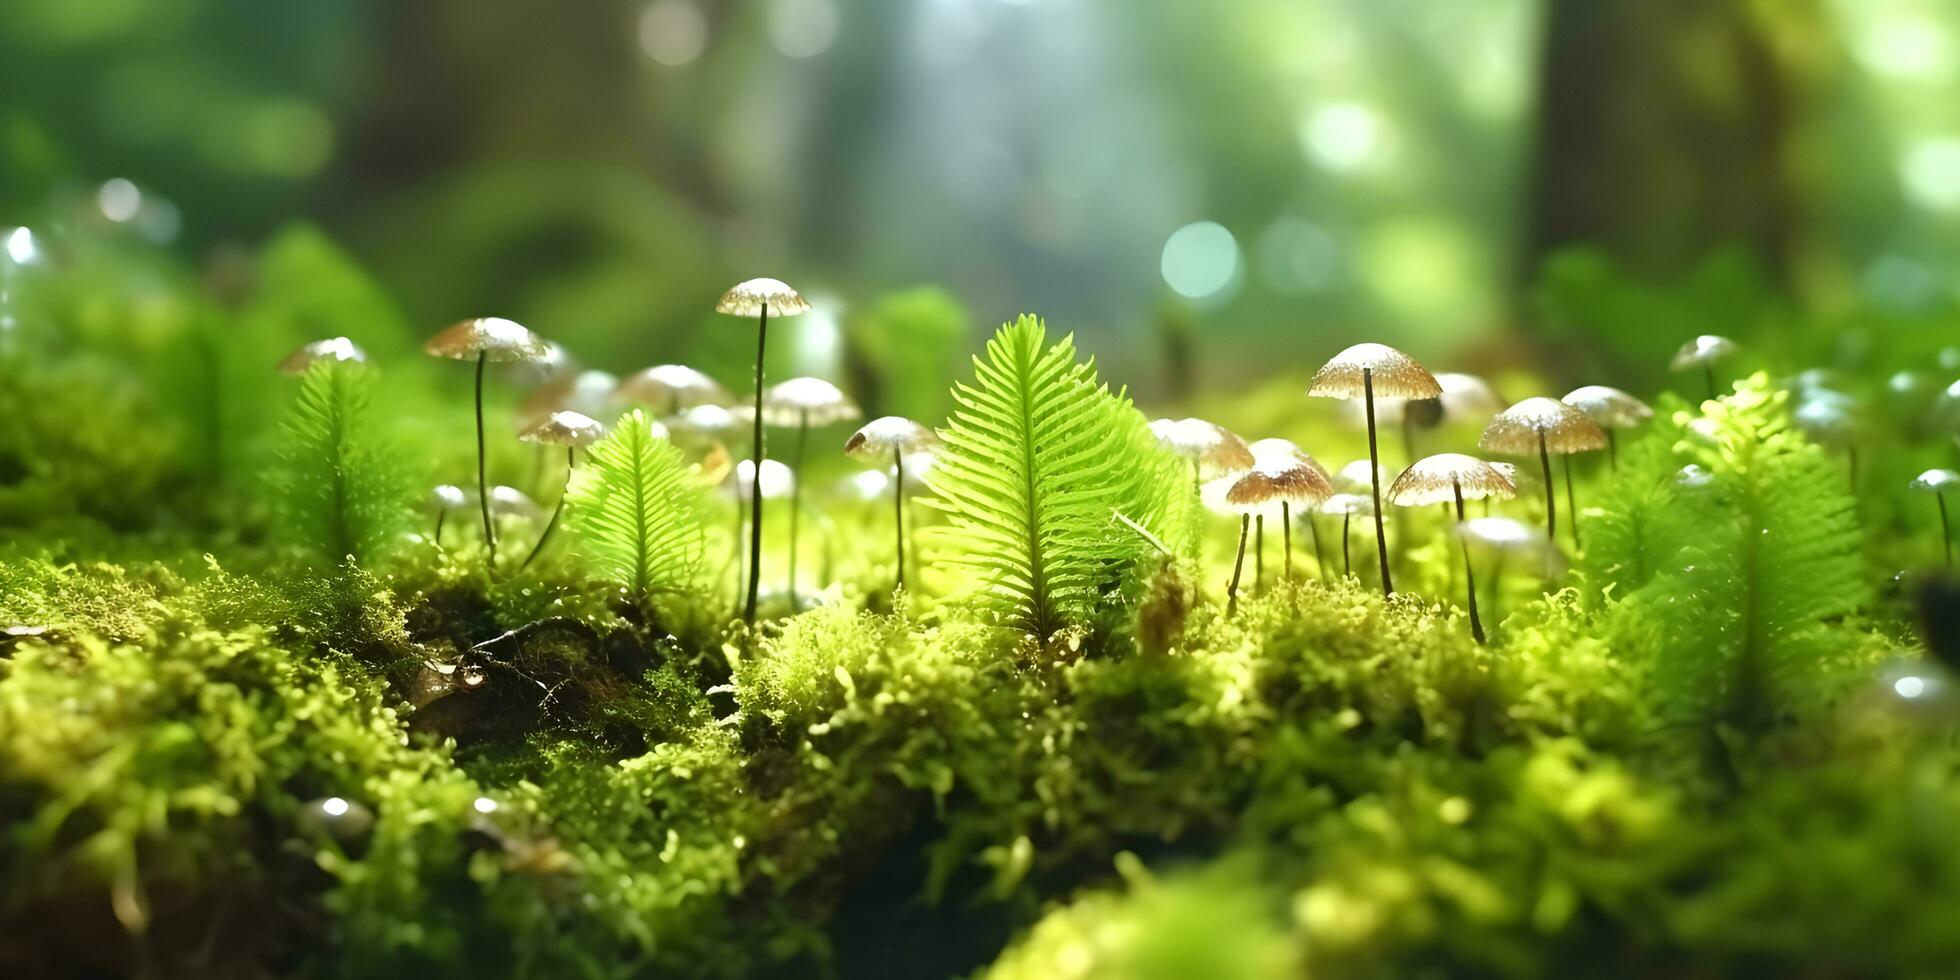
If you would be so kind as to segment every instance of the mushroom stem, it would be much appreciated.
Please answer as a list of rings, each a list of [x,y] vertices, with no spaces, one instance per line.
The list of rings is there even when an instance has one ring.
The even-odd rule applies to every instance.
[[[1251,522],[1250,516],[1242,514],[1240,531],[1233,575],[1228,586],[1228,616],[1235,612],[1238,589],[1240,583],[1247,540]]]
[[[1377,442],[1375,408],[1373,398],[1372,369],[1363,368],[1364,396],[1369,442],[1371,473],[1371,486],[1381,582],[1384,596],[1392,594],[1393,590],[1384,522],[1381,510],[1380,468]]]
[[[1480,645],[1487,642],[1479,614],[1476,590],[1468,540],[1459,534],[1466,576],[1466,590],[1473,637]],[[1460,480],[1453,479],[1452,483],[1455,502],[1456,516],[1459,524],[1465,520],[1465,509]]]
[[[433,533],[433,543],[439,548],[441,544],[441,537],[448,509],[448,507],[444,506],[438,508],[438,514]]]
[[[1254,517],[1255,581],[1254,585],[1255,591],[1263,591],[1264,546],[1263,529],[1263,513]]]
[[[1547,538],[1556,541],[1556,498],[1554,482],[1545,435],[1541,430],[1538,437],[1547,514]]]
[[[1617,440],[1615,430],[1608,427],[1605,431],[1609,456],[1609,469],[1613,472],[1617,472]]]
[[[1342,524],[1342,542],[1343,574],[1344,578],[1352,575],[1351,566],[1351,540],[1350,527],[1351,515],[1344,514]]]
[[[894,490],[894,505],[896,536],[895,541],[895,557],[897,570],[895,592],[905,589],[905,569],[903,488],[904,480],[903,457],[899,449],[894,448],[893,455],[895,469]]]
[[[1291,525],[1289,502],[1283,500],[1281,504],[1282,530],[1283,576],[1285,580],[1290,582],[1292,578],[1290,533]]]
[[[1317,521],[1314,511],[1310,509],[1306,515],[1306,520],[1314,553],[1316,567],[1323,584],[1328,584],[1329,580],[1326,563],[1324,558],[1318,533]]]
[[[792,481],[789,522],[790,544],[788,560],[788,596],[790,608],[793,614],[797,609],[797,571],[798,533],[800,513],[800,495],[803,482],[803,468],[809,423],[808,409],[800,409],[799,414],[798,434],[792,457]]]
[[[1704,364],[1704,371],[1709,400],[1713,400],[1717,398],[1717,391],[1715,378],[1712,364]]]
[[[1568,454],[1562,459],[1568,504],[1568,518],[1571,535],[1575,550],[1581,548],[1580,515],[1576,502],[1572,472],[1572,456]]]
[[[751,531],[749,545],[749,574],[744,614],[744,621],[754,623],[759,592],[763,516],[763,503],[761,465],[765,457],[763,425],[764,369],[768,307],[765,302],[760,309],[758,324],[758,342],[755,375],[751,493]]]
[[[1943,493],[1935,495],[1940,516],[1941,534],[1944,551],[1944,562],[1947,568],[1951,568],[1953,564],[1953,554],[1948,511],[1945,502]]]
[[[520,566],[520,569],[527,568],[544,548],[558,525],[565,505],[576,457],[576,447],[567,446],[567,465],[565,482],[556,505],[548,522],[533,548]]]
[[[483,391],[487,357],[485,352],[478,352],[475,374],[475,399],[474,403],[478,465],[479,501],[489,564],[494,567],[496,555],[496,542],[490,510],[490,496],[487,483],[485,430],[483,406]]]

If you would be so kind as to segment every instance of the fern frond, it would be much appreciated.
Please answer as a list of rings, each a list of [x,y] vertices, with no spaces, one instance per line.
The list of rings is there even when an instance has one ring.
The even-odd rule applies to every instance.
[[[1626,455],[1601,519],[1595,521],[1585,567],[1588,579],[1620,596],[1610,616],[1623,647],[1643,664],[1661,716],[1683,722],[1723,721],[1761,728],[1785,706],[1822,687],[1835,668],[1834,622],[1857,611],[1867,599],[1855,508],[1835,464],[1788,425],[1787,396],[1757,377],[1697,415],[1678,407]],[[1693,479],[1680,479],[1683,467],[1696,466]]]
[[[369,409],[376,378],[370,368],[355,362],[320,361],[309,368],[275,439],[277,464],[271,494],[280,529],[293,543],[313,552],[327,564],[336,566],[348,558],[366,565],[397,541],[409,525],[419,484],[409,455],[397,452],[383,420]]]
[[[1071,337],[1044,349],[1046,331],[1039,318],[1026,316],[999,331],[975,363],[975,383],[955,385],[956,410],[942,436],[946,446],[925,478],[935,497],[930,504],[948,515],[948,525],[932,532],[936,556],[963,568],[975,583],[962,598],[1000,624],[1022,628],[1043,639],[1064,626],[1087,624],[1099,603],[1134,580],[1139,561],[1155,550],[1146,537],[1117,520],[1119,514],[1175,548],[1184,540],[1180,495],[1191,494],[1180,466],[1151,439],[1144,419],[1125,396],[1098,383],[1093,363],[1078,362]]]
[[[636,410],[621,419],[610,434],[590,447],[583,464],[575,471],[568,497],[567,522],[580,541],[578,551],[604,576],[642,602],[656,594],[687,591],[697,583],[703,550],[702,491],[689,480],[688,465],[679,449],[655,434],[644,412]]]

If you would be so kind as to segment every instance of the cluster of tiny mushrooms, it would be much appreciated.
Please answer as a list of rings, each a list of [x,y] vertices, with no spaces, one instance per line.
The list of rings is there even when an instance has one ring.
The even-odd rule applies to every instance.
[[[1249,536],[1257,540],[1255,562],[1263,579],[1263,530],[1267,515],[1280,523],[1286,577],[1291,578],[1291,529],[1295,513],[1305,515],[1323,580],[1328,574],[1313,514],[1342,517],[1342,577],[1351,576],[1348,524],[1357,514],[1373,519],[1381,592],[1394,593],[1382,499],[1402,508],[1441,505],[1461,547],[1470,630],[1478,642],[1487,642],[1470,553],[1473,544],[1494,554],[1499,575],[1506,557],[1555,562],[1559,514],[1551,456],[1564,456],[1565,521],[1575,550],[1582,544],[1570,456],[1605,449],[1609,467],[1617,469],[1616,431],[1637,426],[1654,415],[1648,404],[1620,389],[1588,384],[1559,398],[1533,397],[1506,406],[1486,382],[1474,375],[1431,372],[1405,353],[1383,344],[1363,343],[1344,349],[1315,372],[1306,395],[1359,402],[1370,455],[1332,473],[1294,443],[1276,437],[1247,442],[1222,426],[1197,418],[1155,420],[1148,426],[1160,445],[1190,462],[1195,490],[1209,509],[1239,518],[1238,548],[1227,593],[1229,610],[1236,608]],[[760,586],[764,498],[790,495],[788,599],[796,609],[796,545],[804,449],[810,429],[862,418],[859,407],[830,381],[803,376],[769,387],[764,374],[768,321],[809,312],[809,301],[780,279],[758,278],[739,283],[720,298],[715,311],[757,322],[753,402],[737,406],[726,388],[693,367],[666,363],[621,379],[600,371],[559,371],[526,401],[519,440],[567,449],[567,488],[579,449],[603,438],[607,426],[584,412],[637,402],[663,412],[676,429],[724,434],[746,421],[751,428],[750,457],[729,475],[748,534],[743,620],[754,622]],[[459,321],[424,344],[432,356],[475,362],[477,493],[451,485],[436,487],[436,544],[448,511],[478,500],[490,566],[495,567],[497,541],[492,506],[536,510],[518,490],[487,485],[483,412],[485,367],[508,361],[562,368],[563,351],[513,320],[492,317]],[[931,427],[897,415],[866,422],[843,445],[848,456],[889,470],[894,507],[896,588],[905,588],[905,474],[928,467],[939,441]],[[1517,466],[1452,451],[1414,459],[1412,429],[1488,418],[1476,447],[1485,452],[1538,460],[1546,521],[1542,532],[1514,519],[1488,516],[1488,502],[1518,495]],[[1851,425],[1854,404],[1816,379],[1799,376],[1794,423],[1826,446]],[[1674,371],[1701,373],[1710,399],[1718,396],[1717,365],[1737,354],[1737,345],[1722,336],[1700,335],[1683,346],[1670,363]],[[367,355],[345,337],[309,343],[279,363],[283,373],[301,374],[316,360],[365,362]],[[1960,471],[1933,468],[1911,481],[1910,488],[1936,496],[1946,565],[1953,565],[1946,493],[1960,489]],[[1391,480],[1381,461],[1378,434],[1381,421],[1400,425],[1409,465]],[[766,458],[764,425],[797,430],[789,468]],[[544,549],[563,512],[564,492],[524,563],[526,567]],[[1484,500],[1486,516],[1468,517],[1465,503]],[[657,437],[669,435],[661,422],[650,422]]]

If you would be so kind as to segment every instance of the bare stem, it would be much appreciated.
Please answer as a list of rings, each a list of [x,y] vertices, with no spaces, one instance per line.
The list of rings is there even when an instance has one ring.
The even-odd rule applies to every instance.
[[[749,576],[744,613],[744,622],[753,623],[756,615],[761,571],[761,553],[763,518],[762,467],[765,456],[763,425],[764,361],[766,349],[766,330],[768,310],[765,302],[760,311],[755,377],[751,487],[751,529],[749,557]]]
[[[1371,470],[1371,485],[1381,581],[1384,597],[1393,593],[1393,587],[1381,503],[1380,472],[1371,369],[1363,368],[1363,376]]]

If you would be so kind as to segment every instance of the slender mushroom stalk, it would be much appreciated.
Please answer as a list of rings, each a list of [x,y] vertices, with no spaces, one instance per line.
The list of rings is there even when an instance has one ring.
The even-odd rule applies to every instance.
[[[494,568],[496,557],[496,538],[491,513],[491,495],[487,479],[485,429],[483,415],[483,391],[486,366],[491,362],[535,362],[550,358],[553,349],[546,341],[525,327],[508,319],[489,317],[462,321],[443,330],[424,344],[424,351],[433,356],[475,361],[475,382],[474,403],[476,434],[478,493],[489,566]]]
[[[1396,479],[1390,490],[1390,500],[1399,506],[1413,507],[1439,503],[1454,509],[1456,523],[1459,527],[1466,522],[1465,499],[1507,499],[1516,495],[1514,481],[1486,461],[1461,454],[1448,453],[1431,456],[1418,461]],[[1466,580],[1467,605],[1474,639],[1481,644],[1487,640],[1480,616],[1468,539],[1460,536]]]
[[[931,452],[940,442],[930,429],[912,420],[896,416],[885,416],[868,422],[846,441],[843,452],[855,459],[880,463],[889,455],[893,462],[895,477],[893,481],[896,573],[895,591],[904,589],[905,544],[903,500],[905,456]]]
[[[1373,507],[1370,496],[1353,493],[1338,493],[1327,498],[1320,506],[1320,512],[1328,514],[1337,514],[1341,516],[1341,552],[1343,561],[1342,574],[1344,579],[1352,575],[1350,526],[1352,517],[1358,515],[1368,515]]]
[[[834,385],[827,381],[812,377],[801,377],[782,382],[770,389],[764,399],[764,413],[768,424],[780,427],[794,426],[798,431],[792,455],[791,468],[798,478],[791,495],[789,526],[790,535],[788,596],[791,610],[797,610],[797,563],[802,480],[807,439],[810,427],[855,420],[862,417],[858,407]]]
[[[434,527],[432,540],[437,547],[441,547],[441,538],[447,515],[451,509],[466,506],[468,501],[465,491],[455,485],[437,485],[432,492],[431,498],[436,508],[436,521]]]
[[[1503,622],[1500,610],[1503,574],[1512,556],[1524,557],[1529,562],[1542,560],[1549,576],[1558,557],[1557,549],[1549,537],[1530,526],[1509,518],[1497,517],[1480,517],[1463,521],[1456,529],[1468,547],[1493,553],[1490,593],[1490,621],[1495,624]]]
[[[593,444],[605,435],[605,426],[596,420],[577,412],[560,411],[554,413],[545,421],[520,434],[519,441],[543,445],[561,446],[566,449],[567,459],[565,481],[548,522],[519,568],[527,568],[545,548],[561,518],[574,468],[578,449]],[[657,435],[665,436],[664,428],[653,422]]]
[[[1713,400],[1719,395],[1714,369],[1715,365],[1733,356],[1740,349],[1733,341],[1717,335],[1700,335],[1683,345],[1670,361],[1670,369],[1677,372],[1700,371],[1704,377],[1708,399]]]
[[[1617,472],[1617,459],[1616,430],[1638,426],[1653,416],[1652,408],[1637,398],[1619,389],[1601,385],[1590,385],[1571,390],[1560,400],[1584,413],[1604,430],[1609,458],[1609,468]]]
[[[1857,447],[1860,435],[1861,404],[1851,396],[1830,389],[1814,388],[1803,391],[1792,414],[1792,423],[1814,442],[1827,447],[1845,449],[1847,456],[1848,489],[1855,494],[1858,468]]]
[[[758,278],[739,283],[722,296],[715,311],[728,315],[758,318],[758,340],[754,379],[754,404],[752,466],[759,469],[766,456],[763,427],[763,402],[765,394],[765,369],[767,321],[772,310],[780,317],[800,315],[811,308],[807,300],[786,284],[776,279]],[[754,623],[760,584],[763,513],[761,485],[758,480],[752,488],[749,553],[749,577],[743,616],[746,622]]]
[[[777,500],[787,498],[794,490],[796,476],[786,464],[776,460],[764,460],[759,468],[752,460],[743,459],[730,468],[725,483],[727,490],[736,503],[739,513],[758,492],[764,500]],[[738,563],[741,557],[744,530],[753,531],[753,526],[738,520],[734,529],[736,541],[734,557]],[[738,606],[743,597],[744,579],[738,576],[735,583]]]
[[[1941,539],[1944,556],[1944,565],[1948,568],[1953,567],[1953,551],[1948,509],[1945,502],[1945,493],[1960,488],[1960,472],[1951,469],[1937,468],[1927,470],[1912,480],[1909,486],[1912,490],[1932,494],[1935,498],[1940,519]]]
[[[1370,486],[1373,505],[1379,567],[1384,595],[1392,594],[1393,587],[1385,528],[1380,511],[1381,483],[1374,400],[1377,395],[1410,399],[1440,398],[1443,392],[1435,377],[1412,358],[1392,348],[1378,344],[1360,344],[1348,348],[1323,365],[1315,375],[1307,392],[1310,396],[1344,398],[1361,397],[1364,401],[1371,465],[1374,469]]]
[[[1554,453],[1563,455],[1605,448],[1606,432],[1585,413],[1563,402],[1545,397],[1533,397],[1517,403],[1495,417],[1481,436],[1478,445],[1484,450],[1515,455],[1538,455],[1541,465],[1547,515],[1547,535],[1555,538],[1557,525],[1556,492],[1549,457]],[[1579,541],[1577,507],[1570,518],[1575,548]]]
[[[1235,614],[1237,598],[1246,548],[1247,537],[1251,518],[1250,514],[1241,514],[1240,519],[1240,529],[1238,539],[1237,552],[1234,564],[1232,577],[1228,586],[1228,616]]]

